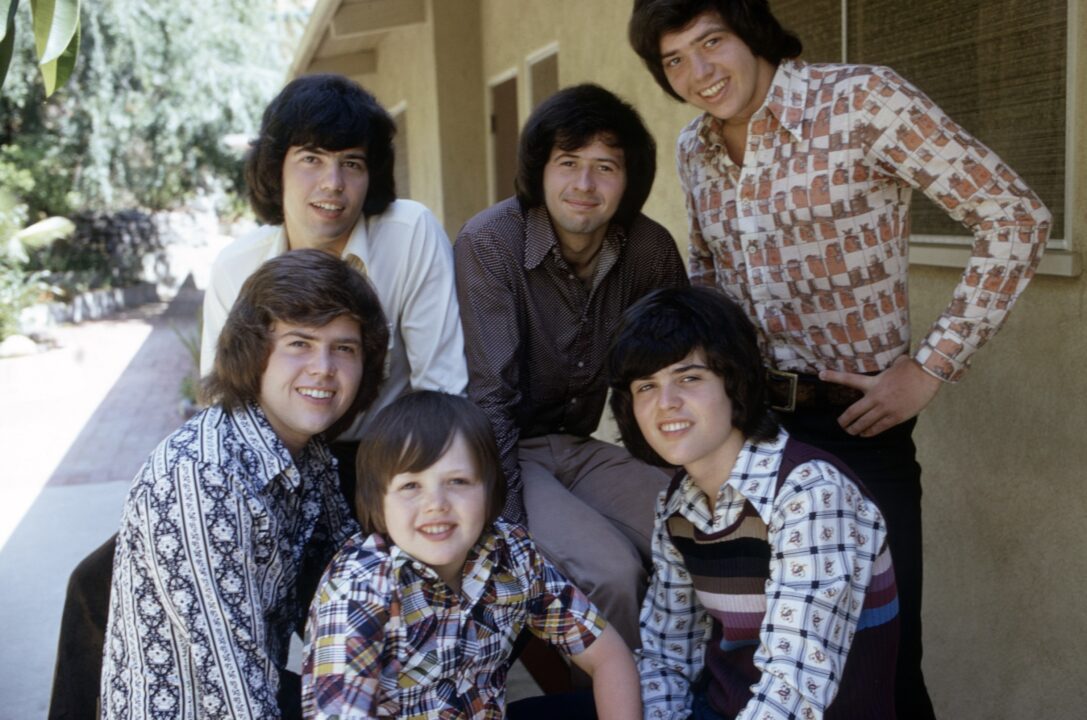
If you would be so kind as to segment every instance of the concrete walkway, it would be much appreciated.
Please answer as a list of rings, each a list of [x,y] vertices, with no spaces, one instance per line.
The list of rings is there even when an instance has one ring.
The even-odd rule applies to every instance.
[[[180,337],[196,335],[196,315],[203,293],[184,287],[172,303],[149,305],[115,318],[60,328],[55,334],[60,347],[34,356],[0,360],[0,458],[0,621],[4,630],[0,648],[0,720],[33,720],[47,715],[64,592],[70,572],[81,559],[116,531],[125,494],[133,477],[155,446],[181,423],[179,387],[193,363]],[[539,693],[538,688],[518,662],[509,675],[509,700]]]
[[[63,599],[69,573],[78,561],[117,530],[122,503],[129,483],[152,449],[182,421],[178,411],[180,383],[193,365],[179,334],[193,336],[202,292],[185,287],[171,304],[151,304],[111,319],[60,328],[54,333],[60,347],[36,355],[0,360],[0,457],[4,458],[0,478],[0,621],[4,625],[0,652],[0,720],[27,720],[46,717]]]

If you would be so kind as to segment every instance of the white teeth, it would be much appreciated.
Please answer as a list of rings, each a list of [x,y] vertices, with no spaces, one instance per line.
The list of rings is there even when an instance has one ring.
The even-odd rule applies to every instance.
[[[448,531],[453,526],[449,524],[439,524],[435,525],[430,525],[419,529],[425,534],[437,535]]]
[[[667,432],[673,432],[685,429],[690,426],[690,423],[685,421],[673,422],[665,423],[660,426],[662,431]]]
[[[334,396],[334,392],[327,390],[323,390],[312,388],[299,388],[298,392],[305,396],[317,399],[328,399]]]
[[[724,88],[726,81],[722,80],[710,87],[704,90],[699,92],[699,95],[708,98],[714,95]]]
[[[341,206],[328,203],[323,203],[317,202],[312,204],[316,207],[325,210],[334,211],[338,211],[342,209]]]

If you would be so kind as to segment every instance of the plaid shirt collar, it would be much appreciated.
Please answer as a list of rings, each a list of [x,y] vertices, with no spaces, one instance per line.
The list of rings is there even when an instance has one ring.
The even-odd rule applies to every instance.
[[[508,544],[496,526],[504,521],[498,520],[495,524],[485,530],[468,554],[462,577],[461,595],[469,600],[469,606],[474,605],[481,597],[496,566],[502,564],[501,560],[509,551]],[[436,586],[445,584],[438,574],[431,566],[419,561],[384,537],[376,534],[372,537],[380,538],[388,553],[395,574],[405,587],[416,581],[424,582]]]

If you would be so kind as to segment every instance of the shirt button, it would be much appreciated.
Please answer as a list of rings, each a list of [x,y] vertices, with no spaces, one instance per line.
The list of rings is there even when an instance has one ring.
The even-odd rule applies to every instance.
[[[568,279],[570,280],[574,280],[575,278],[574,274],[570,273],[572,274],[568,274]]]
[[[573,398],[570,400],[570,404],[572,405],[576,405],[577,403],[577,398]]]
[[[752,242],[748,244],[747,249],[748,254],[754,254],[759,251],[756,243],[752,241]]]
[[[583,361],[579,361],[577,364],[578,369],[579,368],[583,368],[584,367],[584,363]]]

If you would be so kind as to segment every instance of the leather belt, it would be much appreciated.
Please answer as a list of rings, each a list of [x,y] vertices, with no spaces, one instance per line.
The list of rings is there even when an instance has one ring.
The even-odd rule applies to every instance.
[[[820,381],[818,376],[766,368],[767,385],[771,403],[771,409],[781,412],[793,412],[800,410],[844,409],[863,397],[863,392],[848,386]]]

